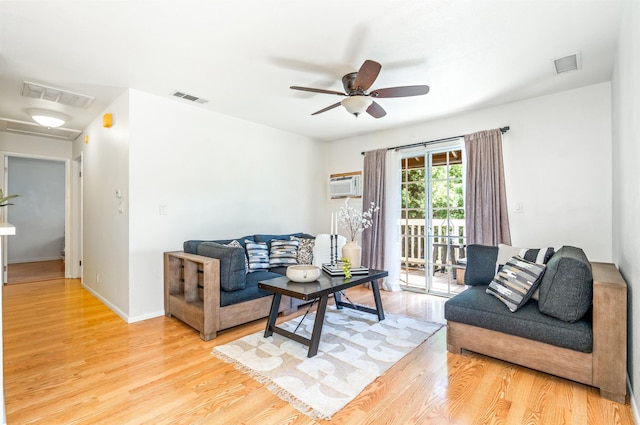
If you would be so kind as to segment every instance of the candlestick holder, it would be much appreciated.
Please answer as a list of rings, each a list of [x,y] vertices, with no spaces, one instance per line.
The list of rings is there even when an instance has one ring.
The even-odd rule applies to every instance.
[[[334,236],[332,233],[330,236],[330,263],[332,266],[335,265],[334,256]]]

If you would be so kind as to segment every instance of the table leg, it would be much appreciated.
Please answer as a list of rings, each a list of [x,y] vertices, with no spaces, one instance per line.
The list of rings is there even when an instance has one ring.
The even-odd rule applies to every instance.
[[[340,310],[344,307],[341,304],[342,300],[341,299],[341,295],[340,291],[338,291],[334,293],[334,297],[336,306],[336,309]]]
[[[313,330],[309,347],[308,356],[310,358],[316,355],[319,347],[320,338],[326,310],[327,305],[328,301],[328,295],[323,295],[325,296],[320,297],[315,319]]]
[[[373,280],[371,283],[372,290],[375,302],[377,313],[379,320],[380,321],[385,319],[383,307],[380,295],[379,289],[378,280]]]
[[[278,310],[282,295],[278,293],[274,293],[270,312],[265,331],[264,336],[265,338],[271,336],[273,333],[272,327],[275,326],[276,320],[278,314]]]

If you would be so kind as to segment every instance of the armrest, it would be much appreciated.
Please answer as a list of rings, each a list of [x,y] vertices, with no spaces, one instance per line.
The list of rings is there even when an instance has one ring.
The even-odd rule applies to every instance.
[[[177,251],[173,252],[164,252],[165,282],[165,311],[169,311],[168,299],[170,294],[184,293],[185,299],[189,302],[194,302],[197,298],[208,299],[216,298],[217,302],[213,304],[219,308],[220,302],[220,283],[219,260],[204,256],[186,253],[182,251]],[[198,287],[202,287],[202,296],[199,296],[199,291]]]
[[[622,276],[614,264],[592,262],[593,280],[593,375],[594,386],[599,387],[603,396],[624,404],[626,397],[627,340],[627,285]]]

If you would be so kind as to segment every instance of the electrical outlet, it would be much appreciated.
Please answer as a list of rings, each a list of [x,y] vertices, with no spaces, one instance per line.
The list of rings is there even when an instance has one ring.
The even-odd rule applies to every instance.
[[[99,273],[96,273],[96,283],[99,284],[100,282],[100,277]]]

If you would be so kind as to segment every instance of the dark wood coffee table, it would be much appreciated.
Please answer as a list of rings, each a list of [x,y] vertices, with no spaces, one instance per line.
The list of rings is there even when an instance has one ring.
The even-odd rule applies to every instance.
[[[270,313],[264,334],[265,338],[271,336],[274,332],[296,341],[309,347],[308,358],[316,355],[318,350],[321,332],[329,296],[334,293],[335,302],[338,309],[345,307],[355,309],[377,315],[379,320],[384,320],[384,313],[379,290],[378,280],[387,276],[389,272],[381,270],[370,270],[368,274],[354,275],[349,279],[345,279],[344,276],[330,276],[323,271],[317,281],[305,283],[298,283],[290,281],[285,277],[271,279],[259,282],[257,287],[274,293]],[[288,296],[306,301],[319,300],[312,335],[310,339],[275,326],[279,306],[282,295]],[[376,307],[375,309],[368,307],[343,302],[339,291],[365,283],[370,283]]]

